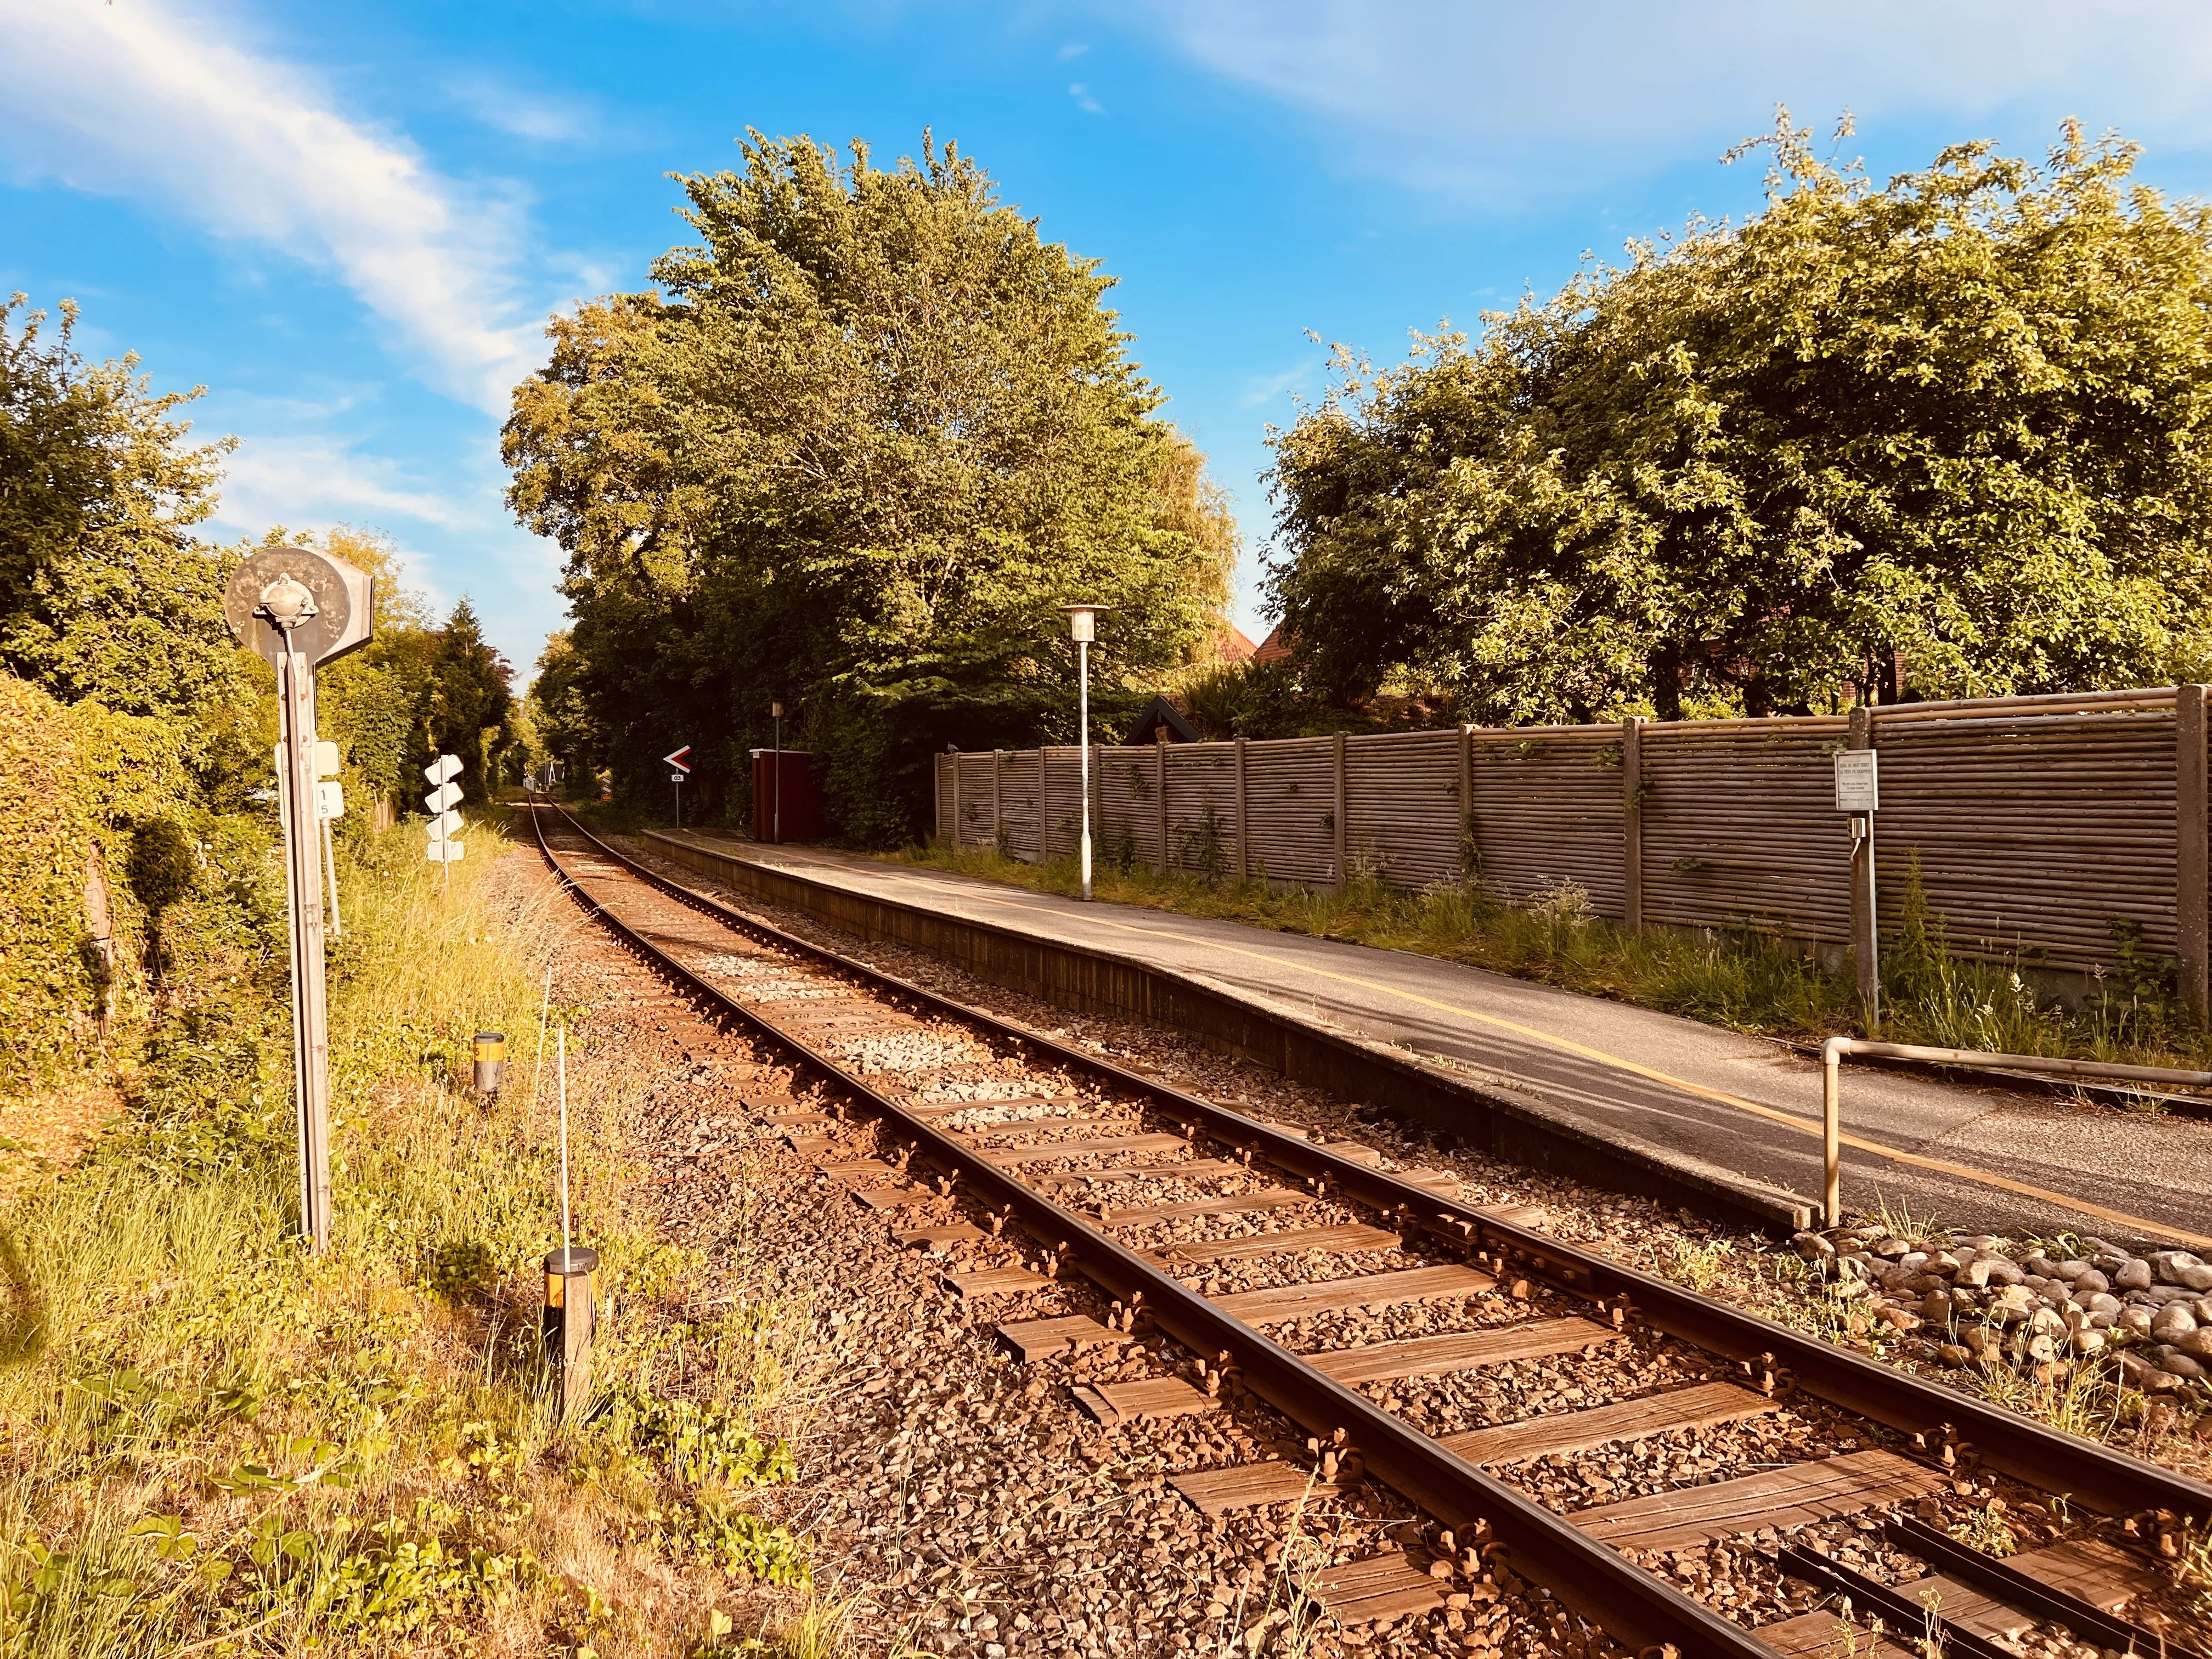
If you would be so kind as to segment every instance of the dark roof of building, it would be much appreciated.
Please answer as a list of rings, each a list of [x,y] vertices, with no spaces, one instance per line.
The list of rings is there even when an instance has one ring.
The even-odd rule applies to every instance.
[[[1133,726],[1128,741],[1138,744],[1159,741],[1157,733],[1164,726],[1169,732],[1168,741],[1188,743],[1204,741],[1204,734],[1188,714],[1165,694],[1158,695]]]

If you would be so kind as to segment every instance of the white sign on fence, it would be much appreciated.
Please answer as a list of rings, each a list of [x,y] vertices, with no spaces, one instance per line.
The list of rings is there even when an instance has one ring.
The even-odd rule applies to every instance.
[[[1834,755],[1835,811],[1844,813],[1863,814],[1875,812],[1879,807],[1877,754],[1874,750],[1841,750]]]

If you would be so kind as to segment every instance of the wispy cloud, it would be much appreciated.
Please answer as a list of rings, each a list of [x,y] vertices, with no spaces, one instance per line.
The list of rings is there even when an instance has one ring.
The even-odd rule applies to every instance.
[[[518,137],[544,143],[578,143],[593,136],[601,125],[593,109],[581,100],[530,93],[489,76],[462,74],[443,82],[447,94],[457,106],[483,125]]]
[[[1060,46],[1056,55],[1060,61],[1066,62],[1078,58],[1088,52],[1091,47],[1087,42],[1071,41]]]
[[[1718,148],[1766,125],[1776,100],[1823,125],[1847,108],[1869,118],[1935,112],[1978,118],[2016,110],[2045,127],[2069,113],[2166,143],[2212,143],[2212,103],[2202,96],[2212,64],[2212,11],[2197,0],[1962,0],[1934,10],[1916,0],[1869,0],[1850,9],[1778,4],[1773,0],[1691,0],[1660,8],[1643,0],[1599,0],[1568,8],[1431,0],[1139,0],[1151,30],[1199,64],[1319,117],[1355,167],[1417,185],[1504,201],[1549,194],[1681,160],[1686,148]]]
[[[270,246],[334,274],[416,354],[439,389],[489,411],[503,410],[509,388],[537,357],[539,307],[521,302],[516,250],[528,246],[515,204],[441,176],[402,137],[343,112],[300,69],[228,42],[222,20],[188,17],[153,0],[106,6],[81,0],[0,0],[0,58],[9,64],[0,107],[0,142],[17,177],[52,179],[85,191],[139,198],[216,235]]]
[[[481,526],[495,508],[446,495],[410,477],[398,463],[368,453],[345,438],[316,436],[246,437],[226,465],[216,532],[258,536],[273,523],[299,526],[347,520],[388,527],[397,521],[456,531]]]
[[[1300,392],[1311,382],[1320,368],[1319,362],[1315,360],[1273,374],[1246,374],[1237,400],[1240,408],[1256,409],[1274,403],[1290,394]]]
[[[1106,112],[1103,106],[1091,92],[1085,83],[1079,82],[1071,83],[1068,88],[1069,94],[1081,111],[1094,115],[1103,115]]]

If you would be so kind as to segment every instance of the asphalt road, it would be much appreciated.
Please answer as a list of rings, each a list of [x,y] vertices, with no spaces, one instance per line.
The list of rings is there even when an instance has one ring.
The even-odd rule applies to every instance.
[[[1820,1188],[1820,1066],[1785,1047],[1693,1021],[1431,958],[1133,907],[1094,903],[809,848],[772,848],[702,837],[704,845],[885,897],[1126,956],[1225,988],[1314,1024],[1390,1042],[1540,1096],[1590,1126],[1816,1199]],[[1872,1208],[1877,1199],[1960,1231],[2092,1233],[2114,1242],[2156,1238],[2212,1249],[2212,1121],[2137,1113],[1863,1067],[1846,1067],[1843,1092],[1844,1134],[1844,1187],[1847,1206]]]

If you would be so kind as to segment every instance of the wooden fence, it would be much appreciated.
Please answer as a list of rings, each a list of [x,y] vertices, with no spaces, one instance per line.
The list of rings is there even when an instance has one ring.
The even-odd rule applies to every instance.
[[[1440,731],[1092,750],[1093,841],[1097,858],[1166,871],[1327,888],[1364,872],[1403,890],[1474,878],[1513,902],[1578,888],[1593,912],[1629,925],[1759,931],[1837,950],[1866,937],[1865,880],[1854,878],[1850,820],[1833,810],[1832,753],[1872,746],[1881,754],[1875,908],[1891,930],[1912,860],[1954,952],[2080,974],[2111,970],[2124,932],[2147,952],[2179,959],[2184,997],[2202,1009],[2208,978],[2206,687],[2132,691],[1897,705],[1839,716]],[[1035,861],[1074,852],[1080,819],[1079,751],[1072,747],[938,756],[936,819],[939,836]]]

